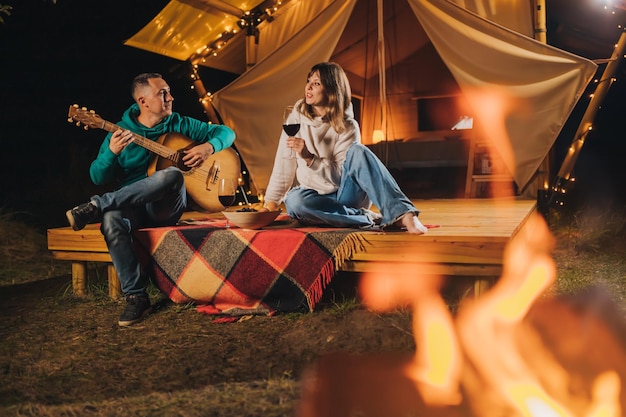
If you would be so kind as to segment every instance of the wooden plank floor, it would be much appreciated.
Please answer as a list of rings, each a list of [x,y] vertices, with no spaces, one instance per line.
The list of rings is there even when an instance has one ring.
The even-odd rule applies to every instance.
[[[386,270],[393,264],[396,270],[408,272],[422,269],[428,266],[430,273],[452,276],[464,276],[474,278],[480,287],[500,276],[502,269],[502,258],[505,246],[524,226],[527,220],[536,209],[536,201],[519,199],[444,199],[440,200],[414,200],[414,204],[421,212],[419,216],[423,224],[438,225],[426,234],[415,236],[402,231],[364,232],[364,251],[357,253],[341,266],[341,271],[360,272],[376,270]],[[73,275],[84,275],[84,261],[110,262],[106,244],[96,225],[89,225],[78,233],[67,227],[48,230],[48,247],[56,258],[73,261]],[[184,218],[206,218],[207,214],[187,213]],[[208,217],[218,217],[222,214],[213,214]],[[112,276],[110,280],[114,282],[116,278]],[[475,286],[476,293],[481,291]]]
[[[524,199],[459,199],[449,200],[415,200],[414,203],[421,212],[419,217],[424,224],[439,224],[439,228],[430,229],[427,236],[433,237],[442,236],[457,236],[469,239],[473,237],[488,240],[509,239],[513,236],[528,217],[536,208],[536,201]]]
[[[423,224],[439,226],[428,230],[428,234],[416,236],[401,232],[369,233],[365,235],[366,239],[365,251],[355,255],[344,265],[343,270],[362,272],[380,268],[387,268],[389,263],[406,264],[407,267],[422,264],[428,264],[432,272],[444,275],[461,275],[475,277],[497,278],[502,270],[502,256],[506,245],[519,231],[536,208],[536,201],[517,199],[447,199],[445,200],[415,200],[414,203],[421,212],[419,217]]]

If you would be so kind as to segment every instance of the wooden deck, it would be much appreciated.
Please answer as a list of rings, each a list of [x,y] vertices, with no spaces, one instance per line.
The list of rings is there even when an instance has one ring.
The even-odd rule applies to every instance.
[[[365,250],[352,256],[342,267],[341,271],[361,272],[390,267],[389,263],[414,269],[429,265],[429,272],[443,275],[471,277],[475,280],[475,292],[480,293],[495,279],[500,276],[502,269],[502,256],[506,244],[517,235],[536,208],[536,200],[504,199],[450,199],[446,200],[414,200],[416,207],[421,211],[420,218],[423,224],[438,225],[425,235],[414,236],[403,232],[368,232],[365,236]],[[68,227],[48,229],[48,248],[56,259],[72,261],[73,290],[78,294],[84,293],[84,281],[86,273],[86,261],[104,262],[108,264],[109,293],[113,298],[120,295],[119,284],[105,242],[96,225],[89,225],[78,233]],[[185,217],[194,217],[194,213],[188,213]]]
[[[502,273],[503,254],[505,247],[524,227],[528,219],[536,210],[536,200],[505,199],[501,200],[487,199],[447,199],[445,200],[414,200],[415,205],[421,212],[419,217],[423,224],[439,226],[430,229],[426,235],[415,236],[400,232],[396,233],[366,234],[367,241],[365,251],[354,255],[341,270],[359,272],[373,271],[388,272],[392,269],[401,273],[419,274],[428,273],[451,277],[464,277],[474,280],[474,295],[481,295]]]

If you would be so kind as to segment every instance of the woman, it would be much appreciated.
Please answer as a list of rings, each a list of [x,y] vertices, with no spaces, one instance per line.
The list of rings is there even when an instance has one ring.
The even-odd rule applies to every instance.
[[[264,209],[277,210],[280,203],[284,202],[289,215],[304,224],[354,228],[368,228],[380,223],[382,227],[394,225],[406,229],[409,233],[418,234],[426,233],[427,229],[418,219],[419,212],[402,191],[382,162],[366,147],[360,143],[360,132],[358,124],[354,118],[351,102],[351,90],[346,74],[337,63],[317,63],[309,72],[303,98],[296,103],[287,123],[301,123],[297,137],[289,137],[284,131],[281,136],[272,174],[266,191]],[[369,210],[372,203],[381,210],[379,214]],[[295,157],[288,156],[293,152]]]

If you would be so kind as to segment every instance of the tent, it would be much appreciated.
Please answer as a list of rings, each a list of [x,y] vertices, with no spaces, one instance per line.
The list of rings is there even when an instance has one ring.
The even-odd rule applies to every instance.
[[[234,128],[238,136],[236,146],[249,170],[252,181],[258,190],[266,187],[273,164],[284,107],[301,97],[307,70],[317,62],[332,60],[341,64],[348,74],[355,97],[359,98],[358,110],[363,143],[371,143],[375,131],[382,131],[384,141],[408,140],[418,135],[419,105],[421,99],[432,97],[452,98],[450,113],[468,112],[473,116],[475,134],[489,141],[495,148],[520,190],[530,184],[568,117],[595,73],[598,66],[590,61],[533,39],[534,32],[542,27],[535,22],[534,8],[529,0],[301,0],[281,1],[171,0],[167,7],[125,44],[202,66],[206,66],[241,74],[237,79],[216,93],[203,96],[208,107],[213,106],[226,124]]]

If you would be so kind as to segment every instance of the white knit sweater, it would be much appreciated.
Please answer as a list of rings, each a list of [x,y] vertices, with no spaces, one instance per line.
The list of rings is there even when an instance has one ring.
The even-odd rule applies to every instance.
[[[351,106],[345,112],[346,129],[341,134],[335,131],[328,122],[324,122],[319,118],[311,119],[297,112],[301,100],[294,105],[294,109],[289,118],[290,123],[300,122],[301,128],[296,137],[304,139],[307,149],[315,156],[309,167],[304,159],[298,157],[288,158],[290,151],[286,145],[287,135],[283,131],[280,138],[272,172],[265,195],[265,201],[271,202],[282,203],[288,191],[294,186],[298,185],[304,188],[316,190],[320,194],[328,194],[337,190],[339,186],[344,163],[347,151],[352,144],[361,142],[359,126],[353,115],[353,110]]]

